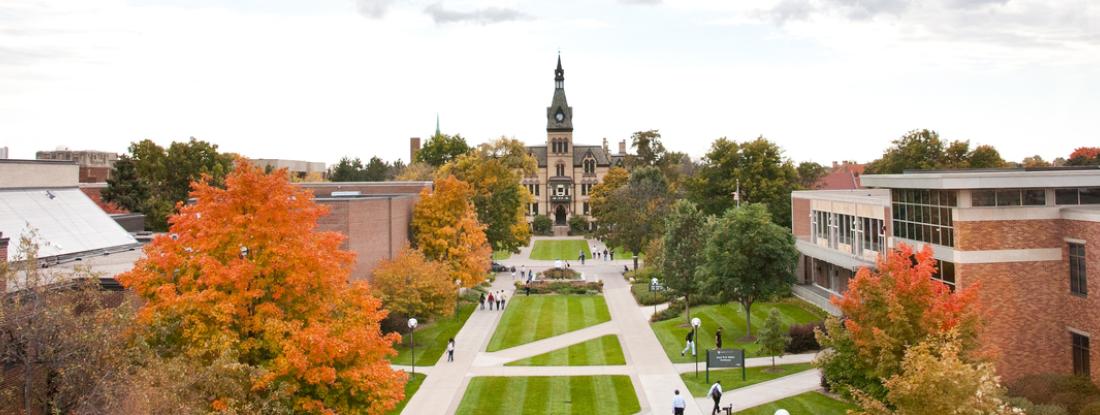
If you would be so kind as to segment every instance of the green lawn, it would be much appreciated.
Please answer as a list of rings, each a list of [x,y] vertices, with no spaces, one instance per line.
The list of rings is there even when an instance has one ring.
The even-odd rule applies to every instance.
[[[760,346],[755,343],[740,343],[735,340],[745,335],[745,315],[742,307],[736,303],[692,307],[692,317],[698,317],[703,321],[698,333],[696,347],[701,359],[705,357],[705,349],[714,347],[714,334],[717,324],[723,328],[723,348],[744,348],[749,358],[763,356],[759,352]],[[771,309],[778,307],[785,330],[792,323],[804,324],[824,320],[826,313],[810,304],[793,297],[772,303],[758,302],[752,306],[753,335],[757,335]],[[674,319],[651,323],[653,330],[674,363],[686,363],[695,361],[689,352],[681,357],[680,352],[684,349],[686,333],[691,329],[682,315]]]
[[[581,239],[562,239],[560,240],[536,240],[530,255],[530,259],[537,260],[554,260],[577,261],[580,250],[584,252],[587,259],[591,259],[592,257],[587,240]]]
[[[605,365],[625,365],[625,360],[620,343],[616,335],[608,335],[542,354],[508,363],[505,366],[582,366]]]
[[[573,376],[569,377],[476,377],[471,379],[457,413],[462,414],[587,414],[635,414],[641,409],[629,376]]]
[[[507,251],[494,251],[492,257],[493,260],[505,260],[510,258],[512,254],[511,252]]]
[[[781,370],[776,373],[766,372],[772,367],[758,367],[748,368],[745,372],[746,381],[742,381],[742,369],[733,369],[711,370],[710,375],[710,383],[706,383],[706,375],[702,368],[706,365],[701,363],[700,373],[697,378],[694,371],[681,374],[682,378],[693,395],[699,397],[706,397],[710,387],[715,381],[721,380],[723,390],[736,389],[768,381],[811,369],[812,365],[808,363],[804,363],[784,365],[777,365],[776,369]],[[700,356],[701,360],[705,356]]]
[[[647,305],[660,304],[668,301],[670,296],[669,291],[662,291],[654,292],[650,291],[650,283],[648,282],[643,282],[632,284],[631,288],[632,294],[640,305]]]
[[[447,340],[455,336],[475,309],[477,303],[463,302],[459,303],[459,309],[455,316],[434,321],[418,327],[415,333],[416,366],[431,366],[435,364],[443,353],[446,347]],[[412,355],[410,345],[410,338],[407,331],[400,333],[402,337],[402,342],[394,347],[400,353],[391,359],[392,364],[408,365],[412,364]]]
[[[411,373],[408,381],[405,386],[405,397],[398,405],[395,409],[389,412],[389,415],[399,415],[411,398],[419,388],[426,376],[420,372],[414,375]]]
[[[605,300],[602,295],[537,295],[535,296],[516,296],[509,299],[504,313],[489,343],[487,351],[491,352],[508,348],[559,335],[608,321],[610,317]]]
[[[845,415],[849,409],[858,409],[851,404],[831,398],[818,392],[809,392],[763,405],[737,412],[737,414],[748,415],[772,415],[779,409],[784,409],[793,414],[836,415]]]

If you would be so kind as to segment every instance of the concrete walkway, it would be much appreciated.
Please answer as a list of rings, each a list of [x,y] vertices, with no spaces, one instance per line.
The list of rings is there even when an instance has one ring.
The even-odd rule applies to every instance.
[[[820,390],[820,374],[817,369],[813,369],[769,381],[746,387],[728,391],[722,395],[721,406],[732,404],[734,412],[772,402],[811,391]],[[697,397],[696,402],[701,409],[707,413],[713,408],[713,400],[707,397]]]
[[[479,353],[474,362],[474,367],[499,366],[517,360],[538,355],[611,334],[618,334],[618,328],[610,321],[560,335],[494,352],[487,352]]]

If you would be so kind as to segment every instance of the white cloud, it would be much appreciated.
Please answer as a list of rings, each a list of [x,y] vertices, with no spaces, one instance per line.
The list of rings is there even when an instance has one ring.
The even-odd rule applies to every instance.
[[[484,25],[488,24],[532,19],[532,17],[515,9],[502,7],[487,7],[464,11],[445,8],[442,3],[435,3],[426,7],[423,11],[427,14],[438,24],[459,23],[474,23]]]
[[[356,0],[356,6],[358,11],[366,17],[375,18],[381,18],[387,13],[395,1],[393,0]]]

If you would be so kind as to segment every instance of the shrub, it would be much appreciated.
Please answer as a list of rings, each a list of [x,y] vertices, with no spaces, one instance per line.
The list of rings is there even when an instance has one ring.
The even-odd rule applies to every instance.
[[[1035,404],[1023,397],[1011,397],[1006,399],[1006,403],[1013,407],[1023,410],[1026,415],[1068,415],[1068,412],[1062,407],[1054,405],[1043,405]]]
[[[581,274],[569,268],[552,268],[547,270],[540,273],[541,277],[545,279],[578,279]]]
[[[1060,406],[1066,409],[1069,414],[1076,414],[1086,405],[1100,398],[1100,390],[1089,379],[1078,376],[1050,373],[1027,376],[1019,379],[1008,385],[1008,393],[1012,396],[1022,397],[1036,404],[1051,404]]]
[[[532,229],[535,234],[542,235],[550,235],[551,233],[553,222],[548,216],[544,215],[538,215],[533,218],[532,223]]]
[[[589,226],[589,222],[585,217],[581,216],[573,216],[568,220],[568,224],[570,228],[570,233],[574,235],[582,235],[587,233]]]
[[[639,305],[650,306],[656,304],[662,304],[670,300],[670,294],[666,291],[653,292],[649,291],[650,284],[647,282],[642,283],[635,283],[632,287],[632,293]]]
[[[682,301],[672,301],[667,309],[658,312],[651,317],[651,321],[654,322],[662,321],[680,317],[685,309],[684,305]]]
[[[1085,405],[1084,405],[1078,413],[1078,415],[1100,415],[1100,401],[1095,400]],[[1035,412],[1028,412],[1029,414],[1033,414]]]
[[[819,328],[824,330],[824,326],[823,322],[814,322],[816,323],[798,324],[794,324],[789,327],[788,335],[791,340],[787,347],[787,353],[795,354],[810,351],[819,350],[820,346],[817,341],[815,333],[815,329]]]
[[[515,284],[517,291],[515,295],[523,295],[526,287],[530,286],[530,294],[596,294],[602,292],[603,282],[575,281],[542,281],[533,281],[528,284],[521,282],[516,282]]]

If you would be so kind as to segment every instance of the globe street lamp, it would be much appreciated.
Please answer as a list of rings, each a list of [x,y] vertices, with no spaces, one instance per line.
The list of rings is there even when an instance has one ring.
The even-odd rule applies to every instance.
[[[658,314],[657,313],[657,309],[656,296],[657,288],[659,281],[658,279],[654,277],[651,280],[650,290],[652,293],[654,305],[654,315]]]
[[[701,324],[700,318],[696,317],[691,320],[693,335],[693,348],[692,352],[695,357],[695,371],[696,379],[698,376],[698,356],[696,351],[698,347],[698,329]]]
[[[412,366],[412,374],[415,375],[415,344],[414,331],[418,323],[417,319],[413,318],[409,318],[407,323],[410,330],[410,342],[411,346]]]

